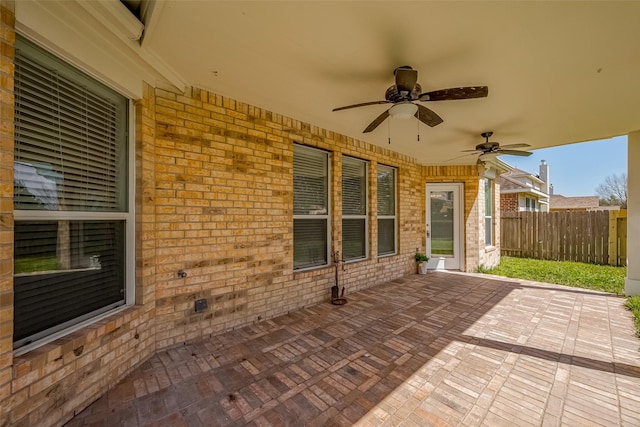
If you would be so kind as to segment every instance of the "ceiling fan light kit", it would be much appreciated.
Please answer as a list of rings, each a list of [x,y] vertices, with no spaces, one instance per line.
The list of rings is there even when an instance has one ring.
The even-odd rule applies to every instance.
[[[392,118],[396,119],[405,120],[415,116],[418,110],[418,106],[410,102],[403,102],[398,104],[393,105],[389,110],[389,114]]]
[[[385,93],[385,100],[366,102],[335,108],[331,111],[336,111],[372,105],[385,104],[394,104],[371,122],[362,133],[368,133],[375,129],[390,116],[394,118],[403,119],[415,117],[432,128],[443,122],[442,118],[433,111],[423,105],[415,104],[416,101],[423,102],[479,98],[488,96],[488,86],[475,86],[451,88],[421,93],[422,88],[417,82],[417,71],[408,66],[401,66],[394,69],[395,84],[387,89]]]

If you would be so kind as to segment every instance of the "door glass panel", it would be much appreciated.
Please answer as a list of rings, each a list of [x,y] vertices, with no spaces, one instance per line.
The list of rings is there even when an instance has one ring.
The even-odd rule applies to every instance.
[[[454,191],[430,191],[431,235],[431,254],[436,255],[454,255]]]

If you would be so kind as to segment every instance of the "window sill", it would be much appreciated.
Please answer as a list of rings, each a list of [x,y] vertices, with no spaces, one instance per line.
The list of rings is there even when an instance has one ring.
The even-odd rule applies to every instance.
[[[58,274],[76,273],[81,272],[101,270],[101,267],[90,267],[71,269],[47,270],[31,272],[15,273],[13,277],[26,277],[43,275]]]
[[[304,269],[293,270],[294,277],[299,276],[306,274],[312,275],[324,272],[324,270],[332,269],[336,266],[330,264],[326,264],[328,265],[324,265],[315,267],[304,268]]]
[[[14,357],[24,356],[28,358],[32,355],[36,357],[43,353],[46,354],[57,348],[65,347],[70,341],[75,343],[78,339],[84,342],[93,339],[99,338],[109,331],[111,323],[118,324],[122,324],[127,316],[133,318],[139,315],[140,306],[124,305],[114,309],[55,333],[41,339],[25,345],[13,351]]]
[[[485,253],[489,253],[494,252],[498,249],[496,246],[486,246],[485,249]]]
[[[345,260],[344,263],[347,264],[352,264],[362,262],[369,261],[369,258],[356,258],[358,259]]]

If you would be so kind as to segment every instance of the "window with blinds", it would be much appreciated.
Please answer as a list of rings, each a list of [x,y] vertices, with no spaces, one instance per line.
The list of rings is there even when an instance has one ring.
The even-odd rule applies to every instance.
[[[127,162],[127,99],[121,96],[26,41],[22,40],[17,46],[15,62],[15,190],[14,207],[21,210],[32,209],[40,210],[107,211],[124,212],[127,208],[126,166]]]
[[[378,256],[386,256],[396,254],[396,232],[397,228],[396,223],[396,169],[385,165],[378,165],[377,170],[377,198],[378,238]]]
[[[368,255],[367,249],[368,245],[367,233],[368,229],[367,206],[367,169],[368,163],[362,160],[350,157],[342,156],[342,245],[343,257],[345,261],[350,261],[362,259],[366,259]]]
[[[295,144],[294,149],[293,173],[294,197],[294,269],[299,270],[329,265],[329,238],[330,234],[329,221],[329,153]]]
[[[14,213],[15,217],[14,252],[14,347],[18,348],[74,325],[125,303],[125,282],[126,228],[129,220],[128,167],[128,100],[122,96],[23,38],[17,37],[15,57],[15,89]]]
[[[494,204],[493,197],[493,180],[488,178],[484,178],[485,202],[485,246],[493,246],[493,208]]]

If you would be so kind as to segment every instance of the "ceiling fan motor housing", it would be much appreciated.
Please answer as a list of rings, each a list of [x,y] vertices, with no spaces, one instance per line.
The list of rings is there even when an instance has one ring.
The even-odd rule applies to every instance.
[[[497,142],[486,142],[477,145],[476,148],[477,151],[481,151],[485,153],[496,151],[499,147],[499,143]]]
[[[395,103],[411,100],[417,100],[420,94],[422,89],[420,85],[416,84],[412,91],[408,92],[399,90],[397,85],[393,85],[388,88],[385,93],[385,99],[390,102]]]

